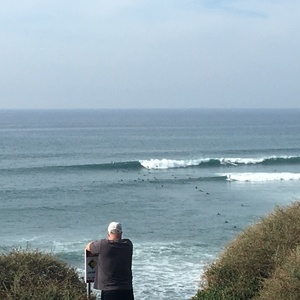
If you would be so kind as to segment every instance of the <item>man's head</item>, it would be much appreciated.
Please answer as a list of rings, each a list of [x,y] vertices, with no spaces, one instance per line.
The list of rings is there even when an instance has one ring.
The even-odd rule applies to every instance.
[[[108,235],[109,239],[111,237],[112,239],[117,238],[121,238],[122,234],[122,225],[118,222],[111,222],[108,227]]]

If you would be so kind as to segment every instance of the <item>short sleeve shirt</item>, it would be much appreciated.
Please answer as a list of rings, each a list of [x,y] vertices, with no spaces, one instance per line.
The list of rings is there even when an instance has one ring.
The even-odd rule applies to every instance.
[[[93,254],[99,254],[98,258],[98,262],[94,285],[94,289],[105,290],[103,291],[126,289],[132,289],[132,261],[133,247],[132,242],[128,239],[122,239],[117,241],[113,241],[105,239],[102,239],[91,243],[90,249]]]

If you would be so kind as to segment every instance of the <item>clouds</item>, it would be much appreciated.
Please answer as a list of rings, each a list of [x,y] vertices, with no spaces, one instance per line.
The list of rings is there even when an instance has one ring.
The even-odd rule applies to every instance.
[[[293,1],[235,1],[155,1],[54,1],[36,1],[4,1],[0,8],[1,69],[0,74],[0,108],[122,108],[225,107],[299,107],[297,79],[300,71],[298,57],[300,48],[298,31],[300,24],[297,14],[300,10],[300,3]]]

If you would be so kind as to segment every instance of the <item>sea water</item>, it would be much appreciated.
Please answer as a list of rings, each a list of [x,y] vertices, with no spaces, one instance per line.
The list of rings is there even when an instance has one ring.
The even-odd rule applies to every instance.
[[[77,268],[82,277],[84,270],[84,248],[87,242],[100,238],[105,238],[107,226],[110,221],[120,221],[124,226],[124,237],[131,239],[134,245],[133,269],[135,297],[140,300],[153,299],[190,299],[198,289],[204,268],[217,258],[227,244],[249,225],[254,223],[273,210],[276,205],[285,206],[300,199],[300,110],[61,110],[34,110],[30,111],[2,110],[0,114],[0,248],[2,252],[7,252],[16,247],[37,249],[55,254]]]

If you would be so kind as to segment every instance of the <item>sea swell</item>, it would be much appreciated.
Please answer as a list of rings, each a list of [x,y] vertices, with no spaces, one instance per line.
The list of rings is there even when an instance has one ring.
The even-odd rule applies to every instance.
[[[4,171],[12,173],[17,173],[15,172],[22,173],[29,172],[33,173],[58,172],[82,171],[86,171],[117,170],[115,171],[122,170],[136,170],[143,169],[142,165],[137,161],[126,161],[124,162],[117,162],[89,164],[64,165],[46,165],[40,166],[22,167],[4,168],[0,169],[0,171]]]
[[[300,164],[300,156],[270,156],[272,157],[252,158],[211,158],[189,159],[184,159],[180,160],[174,159],[159,159],[139,160],[103,163],[67,165],[48,165],[25,167],[0,168],[1,171],[25,173],[30,172],[57,172],[80,171],[106,171],[113,170],[117,171],[121,170],[132,171],[136,171],[144,169],[153,170],[162,170],[180,168],[210,168],[225,166],[231,166],[235,167],[249,165],[296,165]]]

